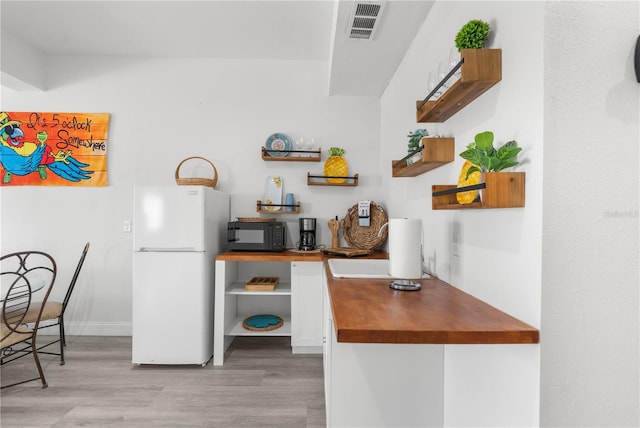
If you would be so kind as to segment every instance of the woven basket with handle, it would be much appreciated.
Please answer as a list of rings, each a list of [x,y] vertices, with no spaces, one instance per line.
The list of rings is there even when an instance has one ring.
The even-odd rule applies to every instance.
[[[178,165],[175,172],[175,180],[178,185],[200,185],[215,188],[217,181],[218,176],[217,171],[215,167],[212,162],[207,159],[202,157],[195,156],[193,157],[189,157],[181,161]],[[184,178],[180,177],[180,169],[183,164],[187,161],[194,159],[199,159],[203,160],[209,164],[213,170],[213,178]]]

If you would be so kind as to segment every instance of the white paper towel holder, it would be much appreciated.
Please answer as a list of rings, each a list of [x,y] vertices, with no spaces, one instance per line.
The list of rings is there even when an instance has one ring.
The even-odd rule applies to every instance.
[[[389,287],[396,290],[407,291],[416,291],[421,289],[421,283],[407,279],[396,279],[389,283]],[[379,230],[378,235],[380,236],[385,228],[389,226],[389,222],[385,222]]]

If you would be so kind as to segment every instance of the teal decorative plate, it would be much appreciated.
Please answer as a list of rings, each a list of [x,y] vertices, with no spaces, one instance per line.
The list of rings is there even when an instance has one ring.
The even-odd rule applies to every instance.
[[[292,150],[292,144],[288,136],[284,134],[278,133],[270,135],[265,144],[266,153],[271,156],[281,157],[290,155],[288,151]]]
[[[283,325],[283,320],[280,316],[265,314],[255,315],[247,318],[243,320],[243,327],[248,330],[257,331],[267,331],[277,329]]]

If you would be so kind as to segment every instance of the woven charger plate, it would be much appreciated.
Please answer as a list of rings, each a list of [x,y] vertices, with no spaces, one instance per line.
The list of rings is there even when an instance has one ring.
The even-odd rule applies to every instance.
[[[370,205],[370,226],[364,227],[359,225],[358,204],[353,205],[348,211],[346,216],[341,222],[344,237],[349,246],[360,249],[371,250],[379,248],[385,243],[388,235],[388,228],[386,227],[379,233],[383,225],[388,222],[388,216],[381,206],[372,201]]]
[[[280,316],[263,314],[261,315],[257,315],[251,316],[243,320],[243,327],[248,330],[253,331],[267,331],[274,330],[281,327],[283,324],[283,320]]]

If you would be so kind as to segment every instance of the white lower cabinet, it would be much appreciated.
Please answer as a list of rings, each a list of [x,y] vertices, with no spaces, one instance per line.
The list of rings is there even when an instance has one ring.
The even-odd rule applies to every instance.
[[[322,262],[291,262],[291,342],[294,353],[322,353],[323,339],[323,276],[324,270]]]
[[[216,260],[215,278],[215,296],[213,365],[218,366],[223,365],[225,353],[235,336],[290,336],[293,353],[322,353],[322,300],[323,266],[322,262],[272,262]],[[283,318],[283,326],[269,331],[253,331],[245,329],[242,324],[244,318],[259,314],[272,314]],[[244,286],[251,278],[257,276],[277,276],[280,282],[274,291],[247,291]]]
[[[356,343],[339,343],[335,337],[328,294],[325,290],[324,328],[325,326],[324,362],[326,422],[328,427],[422,427],[443,426],[444,345],[384,344]]]

